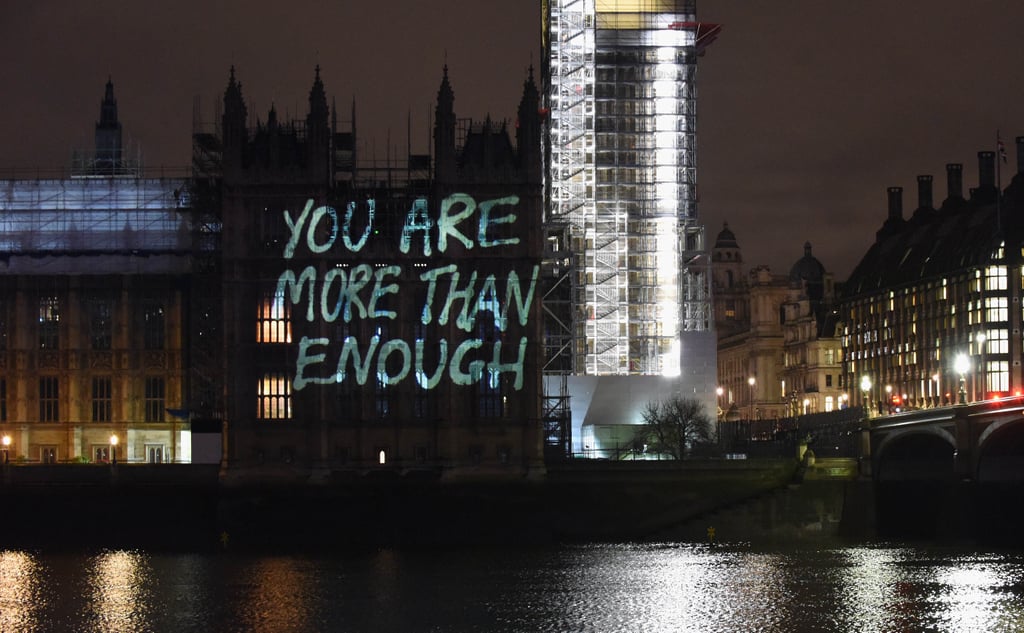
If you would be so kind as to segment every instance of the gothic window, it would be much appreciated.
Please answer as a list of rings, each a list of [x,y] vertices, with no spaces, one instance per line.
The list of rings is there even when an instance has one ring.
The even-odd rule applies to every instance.
[[[53,376],[48,376],[39,378],[39,422],[55,422],[59,421],[59,387],[58,378]]]
[[[110,377],[103,377],[97,376],[92,378],[92,422],[110,422],[112,418],[112,382]]]
[[[148,350],[162,350],[165,346],[165,308],[162,302],[155,300],[146,300],[143,305],[143,320],[144,348]]]
[[[38,319],[39,323],[39,349],[54,350],[58,348],[59,342],[60,304],[58,297],[54,296],[46,296],[40,298]]]
[[[257,400],[257,418],[264,420],[288,420],[292,419],[291,402],[291,380],[283,373],[272,372],[263,375],[258,385]]]
[[[101,299],[93,299],[88,302],[87,307],[89,322],[90,347],[94,350],[110,350],[112,341],[112,305],[109,300]]]
[[[145,422],[158,422],[163,421],[164,417],[165,401],[165,382],[163,377],[147,377],[145,380],[144,399],[145,403]]]
[[[285,299],[283,291],[279,292],[275,289],[264,293],[258,306],[256,339],[258,343],[291,343],[291,306]]]

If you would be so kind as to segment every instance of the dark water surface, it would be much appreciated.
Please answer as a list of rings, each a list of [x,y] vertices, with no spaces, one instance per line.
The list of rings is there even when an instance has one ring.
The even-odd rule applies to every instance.
[[[811,547],[769,550],[739,544],[710,549],[696,544],[665,544],[453,549],[383,549],[320,557],[233,553],[176,554],[118,551],[82,553],[0,550],[0,631],[236,631],[480,632],[588,631],[601,632],[716,631],[808,632],[813,631],[1024,631],[1024,552],[910,546]]]

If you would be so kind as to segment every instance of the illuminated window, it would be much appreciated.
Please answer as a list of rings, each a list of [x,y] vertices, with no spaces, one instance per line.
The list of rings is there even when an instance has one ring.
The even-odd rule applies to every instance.
[[[165,309],[162,302],[155,300],[146,300],[143,304],[143,326],[144,348],[148,350],[162,350],[165,346]]]
[[[377,460],[379,465],[385,465],[387,462],[387,453],[386,449],[382,448],[377,450]]]
[[[986,268],[985,277],[985,290],[1005,290],[1008,288],[1007,277],[1007,268],[1004,266],[990,266]]]
[[[48,376],[39,378],[39,422],[55,422],[59,421],[59,385],[57,377]]]
[[[1009,365],[1007,361],[995,360],[997,361],[987,361],[985,364],[985,382],[984,389],[986,394],[993,392],[1009,392]]]
[[[825,396],[825,412],[829,412],[833,411],[834,407],[834,400],[833,396]]]
[[[260,343],[291,343],[291,304],[284,299],[283,289],[279,294],[276,290],[264,293],[258,307],[256,341]]]
[[[1004,329],[989,329],[986,335],[987,337],[984,346],[984,352],[992,354],[1005,354],[1009,352],[1008,330]]]
[[[92,422],[107,422],[111,421],[112,415],[112,382],[110,377],[92,377]]]
[[[1004,296],[1002,297],[985,297],[985,321],[989,323],[1008,322],[1008,298]]]
[[[109,300],[95,299],[89,301],[87,305],[89,324],[90,347],[94,350],[107,350],[111,349],[112,333],[112,305]]]
[[[287,420],[292,418],[291,405],[291,381],[284,373],[268,373],[263,376],[258,385],[257,418],[265,420]]]
[[[59,340],[60,302],[56,296],[40,297],[38,318],[39,324],[39,349],[45,349],[54,350],[58,348]]]

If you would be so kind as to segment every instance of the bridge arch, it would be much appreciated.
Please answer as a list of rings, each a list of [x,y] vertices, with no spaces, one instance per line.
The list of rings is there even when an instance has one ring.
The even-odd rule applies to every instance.
[[[980,482],[1024,482],[1024,416],[1010,419],[1003,419],[992,423],[979,435],[977,443],[977,455],[976,480]]]
[[[879,481],[948,481],[955,478],[956,438],[947,430],[940,427],[927,427],[889,433],[879,442],[874,451],[874,466],[875,479]]]

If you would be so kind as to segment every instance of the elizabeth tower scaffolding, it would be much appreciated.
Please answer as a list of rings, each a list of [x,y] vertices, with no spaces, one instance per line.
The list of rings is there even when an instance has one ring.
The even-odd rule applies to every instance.
[[[565,324],[571,361],[566,378],[570,392],[576,450],[601,450],[630,440],[631,432],[623,426],[637,423],[644,403],[674,394],[701,400],[709,411],[714,411],[715,345],[709,283],[709,262],[696,210],[695,149],[696,59],[717,33],[718,27],[697,22],[694,0],[547,0],[543,6],[548,120],[547,219],[549,235],[560,235],[573,262],[567,283],[573,323]],[[556,379],[547,377],[549,393]]]

